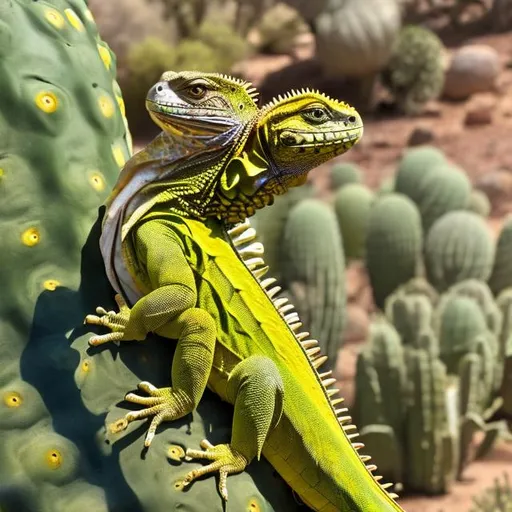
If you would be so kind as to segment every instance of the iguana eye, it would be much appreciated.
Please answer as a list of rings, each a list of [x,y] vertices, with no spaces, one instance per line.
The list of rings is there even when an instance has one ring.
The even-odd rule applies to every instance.
[[[328,121],[331,117],[329,113],[324,109],[319,107],[315,107],[305,111],[302,114],[305,119],[317,123],[322,123]]]
[[[206,94],[206,90],[207,90],[205,86],[197,84],[196,84],[194,85],[193,85],[188,88],[188,93],[195,98],[201,98]]]

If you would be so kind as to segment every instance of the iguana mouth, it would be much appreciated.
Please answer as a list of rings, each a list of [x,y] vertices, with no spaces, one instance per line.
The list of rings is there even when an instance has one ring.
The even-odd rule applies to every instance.
[[[360,139],[361,128],[354,128],[349,130],[308,132],[307,131],[285,130],[279,134],[279,138],[282,144],[291,147],[301,147],[303,148],[341,144],[345,144]]]

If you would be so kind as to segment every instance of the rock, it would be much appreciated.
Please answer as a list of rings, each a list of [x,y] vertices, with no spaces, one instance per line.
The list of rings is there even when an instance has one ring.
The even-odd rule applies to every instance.
[[[467,98],[473,94],[479,92],[488,92],[495,89],[498,76],[501,70],[500,58],[498,52],[489,46],[483,45],[469,45],[461,48],[453,54],[450,65],[447,71],[445,79],[444,94],[446,98],[457,100]]]
[[[363,263],[359,261],[351,261],[347,267],[345,276],[347,300],[349,302],[357,302],[359,297],[367,284],[368,284],[368,280],[365,268]]]
[[[492,208],[492,215],[500,215],[510,211],[512,192],[512,173],[502,170],[498,171],[490,172],[483,175],[475,184],[475,188],[486,194],[490,201]]]
[[[344,343],[353,343],[359,341],[365,340],[368,334],[369,326],[370,324],[368,312],[364,308],[357,304],[348,304],[346,311],[346,323],[343,335]]]
[[[435,137],[433,131],[431,127],[425,125],[421,125],[414,128],[412,132],[409,137],[408,142],[407,141],[408,146],[415,146],[429,143],[433,141]]]
[[[471,98],[466,108],[464,123],[467,126],[483,125],[492,123],[497,103],[496,97],[489,93],[481,93]]]

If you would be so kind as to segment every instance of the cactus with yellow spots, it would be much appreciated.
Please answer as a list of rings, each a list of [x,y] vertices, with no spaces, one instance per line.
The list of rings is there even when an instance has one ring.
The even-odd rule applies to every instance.
[[[122,448],[111,444],[104,418],[120,414],[116,404],[124,392],[143,378],[167,380],[169,355],[160,353],[161,342],[92,354],[88,349],[89,331],[81,325],[86,314],[99,303],[110,304],[113,295],[104,272],[98,245],[99,229],[96,212],[117,180],[119,169],[131,155],[131,142],[124,115],[123,97],[115,79],[115,57],[99,36],[91,14],[83,0],[49,0],[37,2],[17,0],[0,3],[0,131],[0,236],[2,243],[0,326],[0,509],[51,512],[67,510],[153,510],[157,507],[203,510],[204,503],[216,500],[208,510],[222,510],[213,478],[195,484],[193,493],[176,492],[173,482],[185,469],[171,465],[181,445],[197,444],[207,434],[217,438],[229,436],[232,413],[209,394],[191,419],[159,437],[145,461],[141,456],[141,443],[121,441]],[[295,510],[296,505],[284,484],[274,476],[270,466],[264,462],[236,477],[227,510]],[[272,490],[266,500],[257,488]],[[136,438],[137,431],[126,434]]]

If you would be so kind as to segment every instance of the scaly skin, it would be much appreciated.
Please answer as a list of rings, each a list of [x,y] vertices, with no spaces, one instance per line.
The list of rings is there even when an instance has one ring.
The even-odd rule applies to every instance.
[[[187,457],[207,459],[211,463],[186,475],[183,480],[184,487],[201,475],[219,471],[219,492],[227,500],[226,476],[243,470],[251,460],[263,454],[310,508],[320,511],[398,511],[402,510],[371,473],[376,467],[364,465],[369,458],[358,455],[359,444],[350,442],[355,429],[336,395],[330,372],[320,374],[316,371],[325,360],[315,340],[308,339],[308,333],[298,333],[301,324],[291,305],[277,296],[279,289],[272,278],[264,279],[263,246],[254,241],[255,234],[246,221],[236,224],[269,202],[269,198],[304,182],[310,169],[348,150],[362,136],[362,123],[355,109],[317,93],[303,91],[281,98],[264,108],[242,151],[213,172],[210,168],[180,174],[178,189],[172,179],[152,198],[150,209],[124,217],[122,250],[132,281],[136,283],[138,298],[131,309],[118,294],[119,313],[98,309],[100,316],[90,315],[87,321],[109,327],[113,332],[90,339],[96,345],[110,341],[143,340],[150,331],[178,341],[172,365],[172,388],[158,389],[146,382],[139,385],[149,396],[127,395],[126,399],[147,407],[129,414],[112,426],[115,432],[134,420],[154,416],[145,442],[148,447],[159,423],[184,416],[196,407],[206,386],[235,406],[231,443],[215,446],[203,441],[203,451],[187,449]],[[198,196],[203,189],[212,190],[213,194]],[[125,287],[117,290],[127,296]]]

